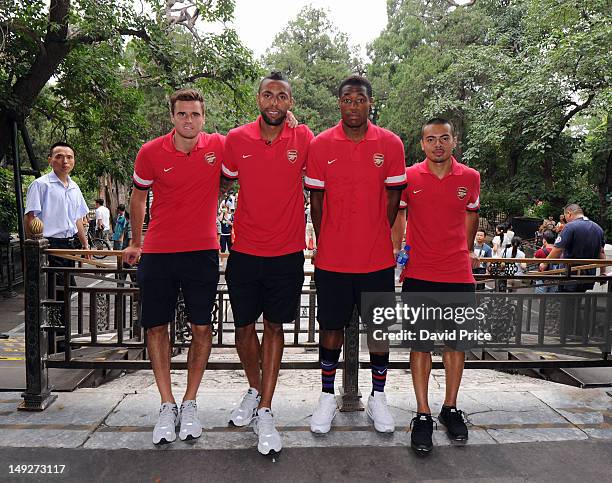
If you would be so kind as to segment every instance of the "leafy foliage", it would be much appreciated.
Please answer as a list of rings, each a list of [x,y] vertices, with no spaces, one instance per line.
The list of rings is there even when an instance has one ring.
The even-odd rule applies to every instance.
[[[337,101],[337,90],[341,81],[349,75],[362,71],[361,62],[354,48],[350,47],[347,35],[338,31],[328,18],[325,10],[304,7],[295,20],[290,21],[286,28],[275,37],[272,47],[267,52],[263,60],[264,65],[269,71],[282,71],[291,82],[293,94],[296,101],[295,113],[300,121],[307,124],[316,134],[338,123],[339,115]]]

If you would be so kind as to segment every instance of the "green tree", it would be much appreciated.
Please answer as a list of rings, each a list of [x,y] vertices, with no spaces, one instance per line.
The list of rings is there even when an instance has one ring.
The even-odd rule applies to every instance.
[[[100,190],[115,205],[119,186],[128,181],[137,148],[146,140],[162,134],[168,127],[167,94],[178,87],[194,85],[202,89],[208,101],[221,111],[212,114],[213,126],[224,129],[234,126],[249,113],[247,85],[257,76],[258,71],[251,54],[240,42],[234,30],[225,28],[218,33],[205,32],[205,22],[226,22],[233,16],[233,0],[206,0],[182,1],[148,0],[139,3],[128,0],[19,0],[10,4],[0,3],[0,91],[0,161],[9,148],[9,120],[27,123],[35,142],[36,154],[45,160],[47,144],[61,137],[73,143],[77,151],[77,172],[91,189],[101,183]]]
[[[337,89],[342,79],[354,73],[363,73],[363,67],[356,51],[349,44],[347,35],[339,31],[328,18],[328,13],[323,9],[305,7],[275,38],[263,59],[263,64],[267,70],[281,71],[287,76],[291,83],[294,97],[296,101],[295,113],[300,121],[307,124],[316,134],[336,124],[339,118],[337,103]]]
[[[457,126],[460,143],[457,152],[464,161],[478,168],[482,173],[484,199],[490,198],[490,204],[517,214],[537,199],[549,200],[557,209],[567,201],[579,201],[586,205],[593,203],[592,193],[599,188],[599,200],[605,200],[610,176],[603,171],[590,169],[595,157],[586,152],[585,140],[604,113],[610,112],[610,93],[609,80],[612,76],[612,57],[608,54],[612,36],[609,19],[609,0],[591,0],[579,2],[568,0],[479,0],[468,8],[455,8],[444,0],[388,0],[389,25],[370,47],[371,71],[377,87],[386,94],[380,113],[381,123],[399,133],[408,145],[408,159],[417,160],[423,155],[416,148],[421,122],[433,115],[449,116]],[[600,220],[606,210],[604,206],[598,213]]]

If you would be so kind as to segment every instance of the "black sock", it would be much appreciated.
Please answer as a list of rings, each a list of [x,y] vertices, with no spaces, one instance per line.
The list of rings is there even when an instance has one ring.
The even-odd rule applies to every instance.
[[[319,344],[319,361],[321,369],[322,385],[322,392],[334,394],[334,389],[335,377],[341,350],[342,349],[328,349]]]
[[[384,392],[389,361],[389,353],[382,354],[376,354],[370,353],[370,358],[372,378],[372,390],[371,395],[373,396],[375,391],[380,392]]]

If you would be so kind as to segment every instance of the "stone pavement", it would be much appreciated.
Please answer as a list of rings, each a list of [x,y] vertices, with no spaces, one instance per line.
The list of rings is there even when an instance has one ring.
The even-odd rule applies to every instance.
[[[612,391],[608,389],[580,389],[517,375],[511,375],[488,370],[466,370],[458,407],[466,411],[470,424],[469,446],[526,442],[607,440],[612,442]],[[153,449],[150,432],[155,421],[159,400],[151,371],[138,371],[115,380],[100,387],[80,389],[71,393],[59,393],[57,401],[48,409],[39,413],[18,412],[16,408],[20,401],[20,394],[12,392],[0,393],[0,447],[29,447],[107,449]],[[396,420],[397,429],[393,435],[380,435],[374,431],[364,412],[337,414],[332,432],[325,436],[315,436],[309,432],[309,418],[320,391],[317,370],[289,370],[281,372],[273,408],[286,448],[377,446],[409,446],[409,426],[416,407],[408,372],[401,370],[390,370],[387,392],[388,400]],[[210,371],[205,377],[199,399],[200,417],[205,428],[203,437],[191,444],[178,441],[160,450],[215,449],[255,449],[256,439],[251,429],[227,427],[228,413],[239,401],[246,384],[241,371]],[[437,415],[444,396],[444,371],[434,370],[430,389],[432,410]],[[174,371],[173,377],[176,397],[179,402],[186,383],[184,371]],[[440,424],[433,436],[437,446],[450,445]],[[360,376],[362,393],[367,396],[369,389],[369,371],[362,370]]]

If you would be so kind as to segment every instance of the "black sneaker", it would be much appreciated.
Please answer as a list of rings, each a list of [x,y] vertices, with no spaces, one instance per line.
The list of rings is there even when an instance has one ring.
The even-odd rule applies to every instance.
[[[451,441],[465,443],[468,439],[468,429],[465,422],[463,411],[458,410],[454,407],[449,407],[443,406],[438,418],[439,421],[446,427],[448,436]]]
[[[432,436],[433,432],[433,425],[434,423],[431,415],[418,413],[417,416],[412,419],[410,427],[411,427],[411,446],[418,455],[426,455],[430,453],[433,448]]]

